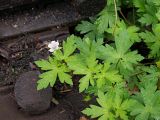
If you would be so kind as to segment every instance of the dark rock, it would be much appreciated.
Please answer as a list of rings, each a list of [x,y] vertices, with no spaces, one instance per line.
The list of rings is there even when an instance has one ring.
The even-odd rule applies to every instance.
[[[29,72],[22,74],[16,82],[14,90],[15,93],[15,97],[18,105],[22,108],[22,110],[29,113],[30,114],[39,114],[45,112],[50,106],[51,101],[52,97],[52,89],[50,88],[43,90],[39,91],[38,92],[36,88],[37,86],[38,75],[40,73],[37,71],[29,71]]]

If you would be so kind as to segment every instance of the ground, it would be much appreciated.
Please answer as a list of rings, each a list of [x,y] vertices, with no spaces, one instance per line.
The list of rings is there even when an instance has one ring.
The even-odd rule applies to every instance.
[[[79,120],[82,115],[80,111],[83,110],[86,105],[86,103],[82,101],[83,99],[82,95],[80,94],[75,90],[69,92],[64,96],[60,98],[62,99],[58,99],[59,103],[58,105],[55,105],[52,103],[51,107],[47,112],[40,115],[36,115],[34,116],[28,115],[20,110],[18,107],[14,98],[14,96],[13,92],[9,92],[4,94],[0,94],[0,118],[2,118],[4,120]]]
[[[89,104],[83,101],[83,95],[78,92],[78,78],[74,77],[75,84],[72,88],[58,83],[53,89],[54,92],[53,97],[55,97],[59,102],[58,106],[53,103],[52,104],[50,109],[44,113],[40,115],[33,116],[29,115],[22,111],[21,110],[16,103],[14,95],[14,85],[16,81],[17,78],[23,73],[28,71],[37,69],[35,65],[34,66],[34,61],[39,59],[42,58],[46,58],[49,54],[48,50],[44,47],[44,49],[40,49],[39,46],[39,42],[37,43],[33,42],[33,38],[28,35],[20,39],[19,43],[12,46],[12,51],[17,51],[14,49],[19,49],[20,51],[14,54],[12,60],[8,60],[2,57],[1,56],[0,63],[0,109],[0,118],[3,118],[3,120],[80,120],[80,117],[83,117],[82,113],[80,112]],[[20,48],[27,49],[25,50],[21,50]],[[21,47],[24,46],[26,47]]]

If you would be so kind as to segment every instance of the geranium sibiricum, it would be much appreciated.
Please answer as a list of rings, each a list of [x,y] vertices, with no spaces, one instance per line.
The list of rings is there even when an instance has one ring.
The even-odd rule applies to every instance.
[[[50,49],[49,50],[50,52],[54,52],[55,50],[59,49],[59,42],[55,41],[51,41],[48,45],[48,46]]]

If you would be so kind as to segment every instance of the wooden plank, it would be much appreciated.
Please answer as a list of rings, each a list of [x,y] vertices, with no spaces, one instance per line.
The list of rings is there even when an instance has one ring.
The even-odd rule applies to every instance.
[[[92,16],[99,12],[104,8],[106,4],[106,0],[72,0],[72,3],[81,15],[86,16]]]
[[[35,8],[25,11],[18,11],[13,14],[6,15],[5,13],[0,15],[0,39],[2,39],[13,36],[30,32],[33,32],[42,30],[57,26],[62,25],[66,25],[70,23],[74,22],[80,19],[81,19],[81,17],[77,11],[70,5],[64,2],[65,3],[59,3],[48,6],[46,9],[41,9]]]
[[[0,10],[2,10],[15,7],[16,6],[18,6],[31,3],[38,1],[39,0],[0,0]]]
[[[47,4],[61,1],[63,0],[0,0],[0,11],[3,10],[13,8],[18,6],[30,4],[35,4],[33,3],[38,4]]]
[[[41,32],[39,33],[31,34],[27,34],[23,36],[18,37],[14,39],[7,39],[7,41],[1,42],[0,45],[0,87],[4,85],[7,85],[14,81],[17,77],[19,75],[27,70],[35,70],[34,61],[41,59],[46,59],[49,55],[50,52],[48,50],[48,43],[51,41],[62,41],[66,39],[69,35],[69,28],[67,27],[58,27],[60,28],[55,27],[50,30]],[[1,89],[0,91],[1,93]]]
[[[50,29],[52,30],[44,31],[39,33],[31,34],[27,34],[26,36],[22,36],[18,38],[12,39],[8,39],[7,41],[1,42],[0,47],[0,56],[1,56],[6,59],[8,60],[12,60],[12,59],[17,57],[18,58],[22,56],[18,56],[17,52],[18,53],[24,52],[23,51],[28,49],[28,47],[24,48],[27,44],[29,45],[33,45],[37,44],[36,45],[35,49],[40,50],[44,49],[46,48],[46,44],[51,41],[52,41],[52,40],[61,42],[67,38],[68,35],[69,37],[69,28],[67,27],[62,27],[56,28],[57,27]]]

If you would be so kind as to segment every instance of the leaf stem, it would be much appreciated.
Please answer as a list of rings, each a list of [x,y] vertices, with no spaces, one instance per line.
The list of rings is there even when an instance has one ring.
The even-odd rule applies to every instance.
[[[115,14],[115,23],[113,33],[113,36],[115,32],[118,19],[117,8],[116,0],[114,0],[114,4]]]

